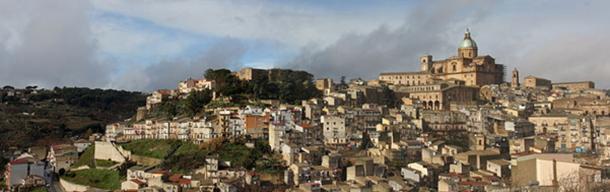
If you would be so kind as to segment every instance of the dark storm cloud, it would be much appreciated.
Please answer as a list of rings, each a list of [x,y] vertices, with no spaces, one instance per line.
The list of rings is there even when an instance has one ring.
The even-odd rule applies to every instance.
[[[515,58],[515,62],[521,63],[519,70],[525,72],[525,75],[533,75],[553,80],[554,82],[565,81],[586,81],[590,80],[595,82],[598,88],[610,88],[610,54],[607,53],[610,48],[610,39],[607,35],[599,34],[603,31],[600,31],[595,34],[567,34],[560,36],[552,41],[539,45],[532,49],[520,58]]]
[[[56,86],[102,86],[106,84],[111,66],[105,65],[96,61],[95,56],[96,45],[91,35],[88,17],[90,6],[87,1],[69,0],[61,3],[50,1],[0,1],[0,42],[0,84],[8,84],[17,86],[38,85],[49,87]]]
[[[425,54],[442,53],[447,53],[456,46],[458,42],[455,36],[450,36],[455,39],[448,40],[449,32],[463,31],[467,26],[462,23],[476,23],[478,19],[488,14],[486,7],[491,5],[484,2],[462,1],[432,1],[412,7],[411,12],[406,19],[404,24],[394,29],[385,26],[381,26],[369,34],[346,34],[335,43],[321,50],[315,50],[315,48],[304,48],[301,54],[286,66],[310,71],[318,76],[327,77],[335,77],[342,76],[353,77],[374,78],[382,71],[412,71],[418,69],[418,57]],[[478,8],[466,3],[477,3]]]
[[[143,68],[131,68],[126,71],[120,76],[114,80],[111,86],[123,89],[150,91],[163,88],[167,88],[171,89],[176,87],[178,82],[190,78],[201,78],[206,70],[210,68],[218,69],[219,68],[226,68],[236,70],[241,67],[241,59],[246,53],[249,47],[235,39],[226,38],[216,43],[202,53],[195,59],[191,60],[171,61],[165,61],[147,66]]]

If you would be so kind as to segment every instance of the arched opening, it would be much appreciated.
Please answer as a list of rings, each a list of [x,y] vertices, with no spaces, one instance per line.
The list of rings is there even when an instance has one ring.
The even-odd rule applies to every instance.
[[[441,108],[440,103],[438,100],[434,102],[434,106],[435,110],[440,110],[441,109],[440,106]]]
[[[434,109],[434,105],[432,101],[430,101],[428,102],[429,108],[429,109],[433,110]]]

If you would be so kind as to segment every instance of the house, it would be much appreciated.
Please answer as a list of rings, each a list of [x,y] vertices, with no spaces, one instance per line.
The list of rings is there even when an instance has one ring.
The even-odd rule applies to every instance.
[[[20,187],[31,187],[43,185],[47,182],[47,176],[45,173],[45,165],[42,161],[37,161],[32,155],[25,153],[15,159],[11,161],[6,165],[4,175],[5,180],[5,184],[9,190],[15,190]]]
[[[72,144],[75,146],[78,153],[82,153],[86,149],[92,144],[90,141],[83,139],[81,139],[76,141]]]
[[[345,125],[346,120],[345,118],[340,116],[335,116],[325,115],[321,117],[321,122],[323,129],[323,134],[325,142],[325,143],[332,144],[346,144],[348,141],[348,134],[346,124]]]
[[[491,160],[487,162],[487,166],[486,170],[491,172],[495,174],[496,176],[501,177],[506,177],[510,176],[510,162],[506,160],[501,159],[497,159],[495,160]]]
[[[534,184],[542,187],[545,186],[562,186],[576,184],[575,186],[580,186],[584,187],[584,191],[590,191],[588,188],[592,182],[601,182],[601,168],[598,168],[581,164],[575,161],[575,159],[572,154],[545,153],[543,154],[531,154],[518,157],[513,159],[512,174],[512,181],[515,186],[526,186]]]
[[[130,179],[132,180],[127,180],[121,183],[121,190],[126,191],[137,191],[147,186],[146,183],[146,182],[136,179]]]
[[[78,154],[77,149],[74,145],[70,144],[60,144],[56,145],[52,145],[47,156],[47,159],[53,171],[59,173],[64,172],[70,170],[71,165],[78,160]]]

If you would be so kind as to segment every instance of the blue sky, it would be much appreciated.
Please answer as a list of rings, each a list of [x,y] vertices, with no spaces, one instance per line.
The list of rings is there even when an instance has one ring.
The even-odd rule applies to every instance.
[[[232,0],[212,1],[186,0],[173,1],[155,0],[78,0],[46,1],[25,0],[21,1],[0,1],[0,82],[17,86],[38,85],[45,87],[62,86],[84,86],[149,91],[160,88],[172,88],[179,80],[200,76],[206,68],[227,68],[235,70],[245,66],[266,68],[277,67],[307,70],[318,77],[375,78],[380,72],[417,70],[417,57],[424,54],[431,54],[440,59],[453,55],[465,29],[470,28],[482,54],[490,54],[509,69],[518,68],[524,76],[535,75],[558,81],[594,80],[600,87],[608,88],[610,84],[605,72],[610,71],[610,57],[605,50],[610,50],[610,25],[607,21],[610,15],[605,9],[610,2],[590,0],[580,1],[556,0],[530,1],[526,0],[508,1],[465,0],[447,1],[329,1],[323,0],[301,1]]]

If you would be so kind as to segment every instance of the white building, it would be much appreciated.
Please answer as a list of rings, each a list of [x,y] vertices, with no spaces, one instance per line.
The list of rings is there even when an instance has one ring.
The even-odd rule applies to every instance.
[[[332,144],[344,144],[348,142],[348,136],[347,129],[345,123],[345,118],[341,116],[327,115],[325,115],[321,117],[321,121],[323,128],[323,134],[325,141],[325,143]]]

